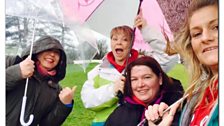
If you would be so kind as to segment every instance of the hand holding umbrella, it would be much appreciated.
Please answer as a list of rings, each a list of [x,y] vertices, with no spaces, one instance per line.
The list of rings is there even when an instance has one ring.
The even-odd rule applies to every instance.
[[[34,61],[32,61],[30,56],[28,57],[23,61],[18,65],[20,65],[21,73],[23,78],[27,78],[26,81],[26,85],[24,94],[23,99],[21,111],[20,121],[23,126],[29,126],[32,122],[34,117],[33,114],[31,114],[28,122],[26,123],[24,120],[25,107],[26,103],[26,98],[27,100],[26,94],[27,88],[28,78],[32,76],[34,71]]]

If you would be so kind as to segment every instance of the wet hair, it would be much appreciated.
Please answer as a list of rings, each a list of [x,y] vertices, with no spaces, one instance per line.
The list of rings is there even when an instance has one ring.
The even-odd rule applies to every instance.
[[[112,40],[113,35],[122,33],[126,35],[124,36],[128,36],[128,38],[130,41],[134,40],[134,32],[132,28],[128,26],[124,25],[122,26],[118,26],[113,28],[110,33],[110,37]]]
[[[133,92],[131,86],[131,71],[134,66],[138,66],[143,65],[149,67],[153,72],[154,73],[155,73],[157,77],[162,77],[162,86],[161,84],[160,89],[167,89],[171,86],[167,86],[173,82],[171,78],[170,79],[162,69],[159,63],[153,58],[149,56],[144,56],[142,57],[141,57],[130,63],[127,67],[126,72],[125,70],[126,74],[126,82],[124,90],[124,96],[132,97],[133,96]]]

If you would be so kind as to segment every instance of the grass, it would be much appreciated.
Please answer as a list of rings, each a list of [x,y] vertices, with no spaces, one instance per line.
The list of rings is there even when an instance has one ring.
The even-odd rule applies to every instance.
[[[66,76],[64,80],[60,82],[63,87],[69,86],[67,87],[73,87],[75,84],[77,87],[76,92],[74,98],[75,103],[73,109],[73,110],[65,121],[62,126],[90,126],[93,119],[95,115],[95,113],[89,110],[85,109],[82,102],[80,97],[80,93],[82,86],[87,78],[87,74],[91,69],[97,65],[97,64],[89,64],[86,70],[88,72],[84,73],[81,67],[77,65],[71,64],[67,66]],[[180,80],[181,81],[184,88],[185,90],[187,87],[187,79],[188,79],[186,71],[184,68],[184,66],[180,64],[177,64],[168,74],[168,75]]]
[[[64,80],[62,81],[61,82],[62,86],[64,87],[69,86],[67,87],[72,87],[75,85],[77,86],[74,98],[74,105],[73,110],[70,114],[66,120],[63,124],[63,126],[90,126],[93,119],[95,115],[95,113],[89,110],[85,109],[82,102],[80,97],[80,93],[82,86],[87,78],[87,73],[90,70],[97,65],[95,64],[89,64],[86,70],[87,71],[85,74],[83,71],[81,67],[77,65],[71,64],[67,66],[66,76]]]
[[[187,90],[188,84],[188,74],[186,68],[181,64],[177,64],[174,68],[170,69],[172,70],[167,73],[167,74],[172,77],[176,79],[180,80],[185,90],[186,88]]]

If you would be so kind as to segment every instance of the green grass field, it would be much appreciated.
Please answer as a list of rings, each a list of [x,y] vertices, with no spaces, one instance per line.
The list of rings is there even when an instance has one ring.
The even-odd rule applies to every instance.
[[[72,64],[67,66],[67,70],[65,79],[62,82],[61,80],[61,85],[64,87],[68,86],[69,87],[73,87],[75,84],[77,87],[76,92],[74,98],[75,103],[72,111],[69,116],[64,123],[63,126],[90,126],[95,113],[89,110],[85,109],[82,103],[80,96],[80,92],[83,84],[87,78],[87,73],[90,70],[95,66],[97,65],[95,64],[89,64],[86,70],[87,71],[85,74],[83,71],[81,67],[77,65]],[[181,64],[177,64],[168,74],[168,75],[180,80],[181,81],[184,88],[186,89],[187,85],[187,78],[188,80],[187,74],[184,68]]]

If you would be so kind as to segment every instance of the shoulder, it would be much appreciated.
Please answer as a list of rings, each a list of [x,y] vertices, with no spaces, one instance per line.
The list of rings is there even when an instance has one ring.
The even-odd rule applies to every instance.
[[[20,63],[22,60],[23,59],[18,56],[6,56],[6,67],[11,66],[9,65],[14,65]]]
[[[175,91],[184,91],[183,87],[180,81],[180,80],[170,77],[171,81],[171,82],[168,87],[170,89],[168,90]]]
[[[144,107],[140,105],[131,104],[127,102],[123,103],[125,104],[120,105],[115,109],[111,115],[113,116],[124,117],[128,117],[132,118],[134,114],[135,115],[139,115],[139,116],[143,113],[144,109]]]
[[[144,110],[144,107],[136,107],[135,105],[127,103],[124,103],[124,104],[117,107],[111,114],[108,118],[106,122],[106,125],[118,125],[120,126],[125,125],[132,126],[136,126],[140,120]]]
[[[182,86],[180,81],[176,79],[172,78],[170,79],[172,79],[172,83],[168,85],[168,86],[165,90],[164,88],[163,99],[162,101],[169,105],[170,105],[175,102],[183,96],[184,92],[184,90]]]

